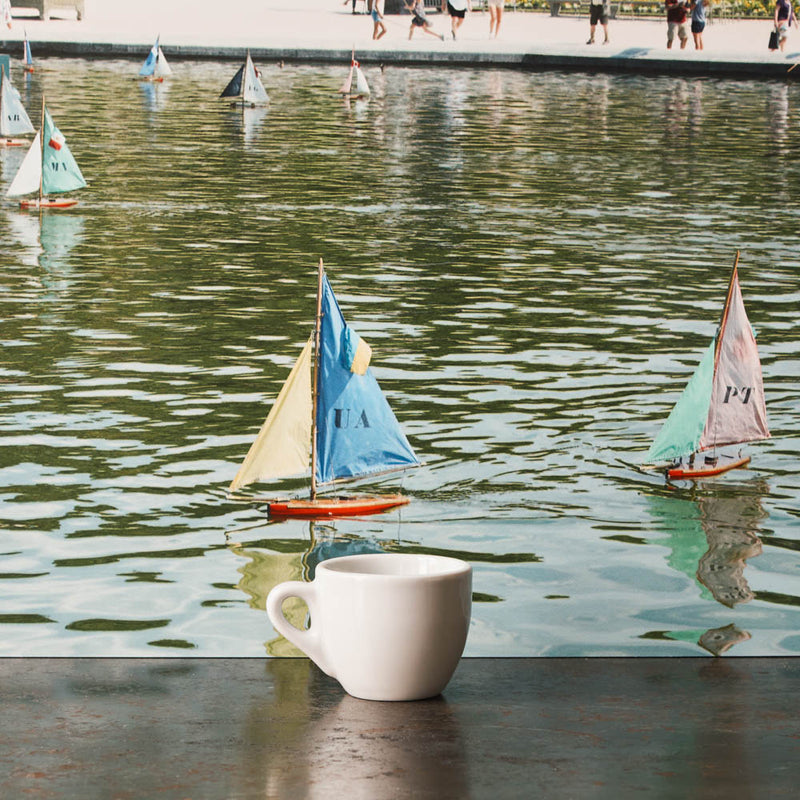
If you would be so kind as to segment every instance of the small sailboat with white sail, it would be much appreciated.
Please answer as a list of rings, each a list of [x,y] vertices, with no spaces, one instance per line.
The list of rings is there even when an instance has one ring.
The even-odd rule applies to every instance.
[[[139,72],[139,78],[143,80],[155,81],[160,82],[173,73],[165,57],[162,49],[160,45],[160,35],[156,40]]]
[[[365,515],[407,504],[410,499],[400,494],[341,497],[317,494],[320,487],[377,476],[418,466],[419,462],[369,367],[371,348],[346,324],[320,259],[318,273],[317,310],[315,327],[228,490],[232,493],[248,484],[305,475],[310,467],[311,488],[309,497],[285,500],[251,497],[243,498],[252,502],[267,503],[270,516],[312,518]]]
[[[268,95],[261,81],[248,49],[245,62],[239,69],[220,95],[220,98],[233,100],[232,105],[236,105],[240,103],[243,107],[248,106],[252,107],[268,105],[269,101]]]
[[[738,277],[738,250],[719,327],[701,361],[646,455],[642,469],[664,469],[669,479],[694,479],[711,477],[748,464],[751,457],[742,454],[739,445],[769,438],[761,365],[754,335],[746,313]]]
[[[19,92],[12,84],[10,78],[6,73],[4,67],[0,64],[0,146],[24,146],[30,144],[30,140],[17,138],[21,135],[35,133],[35,129],[25,109]]]
[[[29,73],[33,73],[35,68],[29,40],[27,36],[27,31],[24,32],[23,51],[22,61],[23,65],[23,71]]]
[[[351,56],[351,62],[348,74],[339,91],[344,96],[352,98],[368,98],[370,95],[370,89],[367,81],[360,67],[360,63],[356,60],[354,49]]]
[[[67,144],[64,136],[55,124],[42,97],[42,124],[33,141],[20,167],[6,193],[7,197],[13,197],[36,194],[36,197],[21,199],[20,208],[67,208],[75,205],[79,202],[73,198],[51,198],[47,195],[67,193],[85,187],[87,184]]]

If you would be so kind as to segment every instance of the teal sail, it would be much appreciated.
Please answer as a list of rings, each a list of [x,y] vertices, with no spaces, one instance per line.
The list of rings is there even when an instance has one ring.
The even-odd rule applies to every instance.
[[[649,464],[676,459],[696,451],[705,427],[711,401],[714,370],[714,360],[716,340],[712,340],[699,365],[651,446],[643,462]]]
[[[48,194],[69,192],[86,186],[87,184],[67,144],[63,135],[56,126],[46,108],[44,114],[42,157],[42,194]]]
[[[323,274],[322,283],[320,345],[318,360],[319,375],[316,423],[317,427],[317,460],[315,476],[318,483],[328,483],[342,479],[350,479],[418,466],[419,462],[363,356],[368,347],[346,323],[327,278]]]

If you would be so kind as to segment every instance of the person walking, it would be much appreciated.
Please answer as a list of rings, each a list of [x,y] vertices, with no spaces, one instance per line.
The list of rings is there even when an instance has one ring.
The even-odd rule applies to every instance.
[[[680,41],[680,48],[684,49],[688,39],[688,34],[686,30],[687,9],[684,0],[667,0],[665,1],[668,30],[667,37],[667,48],[671,49],[676,33]]]
[[[457,32],[463,23],[467,11],[471,9],[471,5],[470,0],[442,0],[442,12],[447,11],[451,19],[451,34],[453,39],[457,40]]]
[[[372,39],[377,40],[386,34],[387,30],[383,20],[382,8],[380,6],[382,0],[369,0],[370,12],[374,25]]]
[[[504,7],[504,0],[488,0],[488,6],[490,18],[490,27],[489,34],[490,38],[496,38],[498,34],[500,25],[502,19]]]
[[[411,6],[404,0],[404,4],[407,10],[411,12],[412,16],[411,24],[409,32],[409,40],[412,38],[415,28],[420,28],[422,31],[438,38],[443,42],[445,38],[444,35],[436,33],[433,29],[430,21],[425,14],[424,4],[424,0],[412,0]]]
[[[706,25],[706,11],[705,0],[693,0],[691,7],[691,32],[693,37],[694,45],[696,50],[703,50],[703,32]]]
[[[590,0],[590,37],[586,44],[593,44],[595,41],[595,32],[598,22],[602,25],[604,32],[604,45],[610,42],[608,31],[608,25],[609,13],[608,0]]]
[[[791,0],[776,0],[776,4],[774,16],[774,25],[777,32],[779,50],[784,51],[789,29],[793,21],[796,23],[797,19],[794,12]]]

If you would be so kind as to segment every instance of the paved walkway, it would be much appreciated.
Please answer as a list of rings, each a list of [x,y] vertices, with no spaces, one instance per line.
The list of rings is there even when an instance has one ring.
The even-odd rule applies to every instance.
[[[441,41],[418,32],[408,41],[409,15],[386,15],[387,35],[378,42],[372,42],[372,19],[363,13],[355,14],[338,0],[85,0],[85,18],[79,22],[71,9],[48,21],[23,17],[24,9],[16,9],[13,25],[0,42],[0,52],[15,53],[26,29],[36,54],[103,56],[143,55],[158,33],[168,57],[239,58],[243,49],[250,48],[255,58],[324,61],[337,60],[354,47],[362,61],[471,65],[569,69],[645,71],[698,74],[737,74],[762,77],[800,78],[800,68],[788,74],[787,69],[800,59],[800,33],[791,34],[785,53],[772,53],[766,48],[771,25],[769,21],[715,20],[705,29],[705,50],[696,53],[690,41],[685,50],[666,50],[666,20],[618,19],[610,22],[611,45],[587,45],[589,23],[586,17],[552,17],[547,14],[506,10],[499,38],[488,39],[488,12],[474,11],[466,18],[459,41]],[[432,13],[435,30],[449,35],[449,17]]]

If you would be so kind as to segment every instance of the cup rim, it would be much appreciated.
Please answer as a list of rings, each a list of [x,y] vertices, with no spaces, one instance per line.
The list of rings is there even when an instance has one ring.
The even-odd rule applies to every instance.
[[[454,557],[435,554],[415,553],[369,553],[337,557],[320,562],[316,567],[317,575],[321,571],[335,575],[364,580],[391,580],[395,581],[410,580],[416,581],[444,579],[461,576],[470,572],[472,568],[468,562]],[[438,564],[441,568],[431,572],[408,573],[372,570],[365,569],[371,563],[385,563],[389,560],[400,562],[420,561],[424,560]]]

